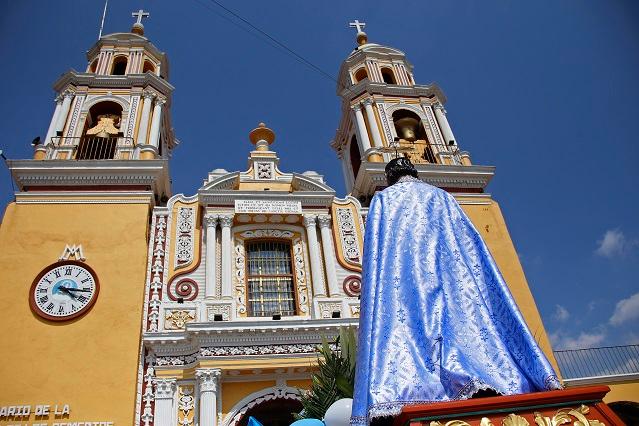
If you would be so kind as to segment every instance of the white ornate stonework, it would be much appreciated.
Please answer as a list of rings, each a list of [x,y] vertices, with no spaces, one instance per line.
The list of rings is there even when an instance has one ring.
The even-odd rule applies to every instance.
[[[236,310],[238,317],[247,312],[246,303],[246,294],[245,271],[245,256],[244,243],[242,239],[235,239],[234,253],[235,255],[235,290]]]
[[[215,303],[207,306],[207,315],[206,317],[207,321],[215,321],[215,315],[222,315],[222,321],[230,321],[232,314],[232,303]]]
[[[66,137],[73,137],[82,105],[86,96],[84,95],[76,96],[75,102],[69,123],[67,132]]]
[[[134,126],[135,122],[135,118],[137,117],[137,108],[139,103],[140,97],[138,96],[133,96],[132,99],[129,114],[126,133],[126,138],[131,138],[133,135]]]
[[[176,388],[176,379],[172,378],[155,378],[153,381],[155,385],[155,394],[156,404],[158,399],[172,399],[174,395]]]
[[[324,319],[328,318],[332,318],[333,312],[342,312],[342,302],[323,302],[319,301],[318,304],[318,309],[320,314],[319,316]]]
[[[251,230],[243,232],[240,235],[244,238],[263,238],[267,237],[278,238],[287,238],[289,239],[293,237],[293,233],[291,231],[272,229],[259,229],[255,230]]]
[[[144,359],[145,371],[143,378],[142,397],[142,402],[144,403],[144,407],[140,417],[141,422],[145,426],[149,426],[152,424],[154,415],[153,414],[152,404],[155,398],[153,388],[155,358],[152,354],[148,354]]]
[[[293,241],[293,259],[298,295],[298,304],[301,314],[307,314],[309,311],[309,291],[306,276],[306,269],[303,243],[301,238],[295,238]]]
[[[161,302],[161,296],[162,284],[165,268],[165,247],[166,239],[167,217],[157,215],[155,222],[155,241],[154,241],[152,266],[149,272],[151,277],[149,296],[149,306],[148,317],[147,330],[151,332],[158,331],[159,309]]]
[[[216,392],[218,388],[218,382],[221,375],[221,369],[208,369],[196,369],[195,376],[198,382],[199,386],[200,392],[205,392],[209,391]]]
[[[362,255],[359,240],[355,228],[356,219],[351,208],[345,207],[338,207],[335,209],[336,215],[336,219],[339,236],[339,243],[341,244],[343,253],[346,261],[357,265],[361,265]]]
[[[183,207],[178,208],[176,231],[175,264],[176,269],[187,266],[192,263],[194,255],[194,235],[195,213],[195,208]]]
[[[255,179],[262,180],[270,180],[274,179],[274,166],[273,162],[259,162],[257,161],[254,163],[255,167]]]

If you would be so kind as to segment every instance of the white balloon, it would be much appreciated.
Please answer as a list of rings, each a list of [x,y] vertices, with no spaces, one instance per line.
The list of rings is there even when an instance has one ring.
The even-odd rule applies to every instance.
[[[349,426],[352,409],[352,404],[353,400],[349,398],[345,398],[336,401],[329,407],[325,415],[324,419],[324,423],[328,426]]]

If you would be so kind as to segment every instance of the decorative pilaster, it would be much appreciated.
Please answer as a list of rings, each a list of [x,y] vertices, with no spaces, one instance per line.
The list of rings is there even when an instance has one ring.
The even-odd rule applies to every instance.
[[[326,292],[323,283],[323,275],[321,267],[320,255],[317,236],[316,227],[317,215],[304,215],[304,225],[306,229],[311,266],[312,282],[313,293],[314,297],[325,296]]]
[[[445,140],[445,144],[448,145],[451,141],[455,144],[455,138],[448,122],[446,115],[446,111],[441,103],[436,103],[433,107],[438,122],[443,134]]]
[[[373,139],[373,143],[375,148],[382,148],[383,145],[379,128],[372,106],[372,100],[368,98],[363,101],[368,121]]]
[[[166,101],[157,97],[154,104],[151,127],[148,143],[158,149],[159,144],[160,128],[162,109],[162,105],[164,105]]]
[[[365,156],[367,152],[371,149],[371,146],[366,126],[363,115],[361,109],[361,105],[358,104],[351,106],[355,116],[358,135],[359,146],[362,156]]]
[[[75,95],[72,91],[67,90],[60,95],[64,98],[62,104],[57,120],[54,133],[57,134],[57,132],[62,132],[64,128],[70,109],[72,101]]]
[[[216,279],[216,230],[218,219],[219,219],[217,215],[205,215],[204,220],[206,227],[206,260],[205,293],[205,297],[208,299],[215,297]]]
[[[337,280],[337,275],[335,265],[335,254],[333,246],[332,234],[330,226],[331,224],[331,215],[319,215],[318,220],[320,228],[322,243],[322,249],[324,257],[324,262],[330,296],[335,296],[340,294],[339,286]]]
[[[233,223],[233,215],[220,215],[219,218],[220,224],[222,228],[222,248],[221,246],[222,254],[222,298],[232,298],[232,261],[233,249],[231,241],[231,227]]]
[[[217,405],[217,398],[219,386],[219,379],[221,375],[221,369],[196,369],[195,376],[197,380],[200,392],[200,396],[199,407],[200,411],[199,420],[199,426],[217,426],[217,414],[218,410]]]
[[[174,410],[174,404],[175,394],[177,387],[177,380],[173,378],[157,378],[154,380],[155,386],[155,401],[154,426],[174,426],[174,419],[175,415]]]
[[[141,119],[138,131],[137,144],[140,145],[147,145],[147,132],[148,128],[152,102],[155,97],[154,93],[146,90],[143,94],[144,101],[143,106]]]

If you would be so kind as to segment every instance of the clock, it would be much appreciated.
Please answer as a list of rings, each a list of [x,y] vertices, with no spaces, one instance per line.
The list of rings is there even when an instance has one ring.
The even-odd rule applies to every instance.
[[[87,265],[79,261],[68,260],[55,263],[45,268],[35,279],[30,289],[29,298],[30,305],[33,312],[43,318],[53,321],[66,321],[80,316],[89,311],[97,299],[99,291],[99,283],[96,273]]]

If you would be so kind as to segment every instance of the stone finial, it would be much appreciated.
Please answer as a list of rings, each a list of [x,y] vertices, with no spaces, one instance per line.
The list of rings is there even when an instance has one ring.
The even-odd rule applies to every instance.
[[[250,141],[255,145],[258,151],[269,151],[269,145],[273,143],[275,138],[275,133],[271,129],[267,128],[264,123],[259,123],[258,127],[252,130],[249,134]]]

